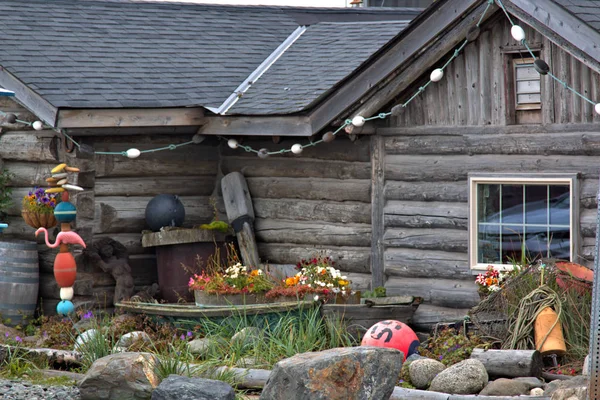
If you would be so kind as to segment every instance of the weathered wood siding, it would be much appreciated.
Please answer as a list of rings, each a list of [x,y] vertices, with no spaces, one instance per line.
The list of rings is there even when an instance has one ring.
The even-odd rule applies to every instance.
[[[255,217],[255,232],[262,261],[275,264],[295,264],[302,259],[322,251],[334,258],[339,268],[347,273],[360,289],[368,288],[370,281],[371,209],[371,168],[368,136],[354,143],[341,134],[334,142],[304,149],[301,155],[285,154],[261,159],[254,153],[247,153],[241,149],[231,150],[223,143],[222,150],[221,167],[223,174],[235,171],[241,171],[246,178],[253,202]],[[291,147],[295,142],[288,138],[275,145],[271,140],[243,140],[255,149],[266,148],[272,150]]]
[[[431,85],[409,105],[403,116],[390,119],[389,127],[377,130],[385,139],[384,269],[387,278],[386,285],[389,293],[415,295],[425,297],[428,319],[432,312],[440,317],[452,314],[447,308],[469,308],[479,300],[468,263],[468,174],[472,172],[533,173],[539,172],[580,173],[580,211],[582,248],[580,262],[591,266],[600,160],[600,116],[594,113],[591,106],[547,77],[542,78],[542,97],[541,124],[519,125],[509,109],[512,95],[506,86],[502,51],[513,51],[517,43],[510,37],[510,27],[505,17],[497,16],[484,28],[478,40],[467,45],[464,52],[449,65],[441,82]],[[523,23],[531,47],[540,49],[555,75],[593,99],[600,99],[600,75],[592,71]],[[422,82],[407,91],[406,97],[415,92]]]

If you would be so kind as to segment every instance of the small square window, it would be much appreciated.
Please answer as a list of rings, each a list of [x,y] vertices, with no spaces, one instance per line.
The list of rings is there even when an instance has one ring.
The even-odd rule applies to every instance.
[[[534,58],[516,58],[513,60],[514,72],[515,96],[515,110],[524,110],[541,109],[541,84],[540,75],[533,66]]]
[[[574,260],[577,238],[574,221],[577,221],[576,176],[535,176],[531,174],[527,176],[469,176],[470,196],[470,266],[474,270],[484,269],[489,265],[493,265],[500,269],[511,269],[514,261],[519,262],[524,257],[530,261],[540,258],[556,258],[570,260]]]

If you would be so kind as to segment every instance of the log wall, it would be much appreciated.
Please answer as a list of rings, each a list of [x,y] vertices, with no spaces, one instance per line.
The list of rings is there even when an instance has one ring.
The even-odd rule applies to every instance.
[[[221,165],[223,174],[239,170],[246,178],[251,195],[256,218],[254,227],[261,261],[273,264],[295,264],[303,258],[322,252],[334,258],[338,267],[348,275],[358,289],[367,289],[370,283],[371,207],[371,168],[368,136],[354,142],[341,135],[334,142],[304,149],[301,155],[286,154],[260,159],[253,153],[246,153],[241,149],[231,150],[223,143]],[[244,140],[243,144],[249,145],[256,149],[267,148],[271,150],[288,148],[296,142],[285,138],[278,145],[269,140]]]
[[[591,266],[593,262],[596,206],[600,159],[600,115],[595,114],[591,106],[547,77],[542,78],[542,107],[539,124],[520,124],[511,108],[512,95],[505,81],[504,70],[509,67],[502,53],[514,51],[518,44],[510,37],[510,26],[504,16],[495,16],[483,29],[479,39],[467,45],[463,53],[449,65],[442,80],[432,84],[409,105],[402,116],[390,119],[388,127],[379,129],[378,134],[384,136],[385,158],[385,203],[383,210],[385,228],[382,237],[385,248],[383,265],[388,293],[423,296],[428,308],[442,319],[452,314],[450,307],[464,312],[479,301],[473,276],[468,263],[468,174],[474,172],[529,173],[580,173],[580,233],[582,248],[578,262]],[[554,74],[593,99],[600,99],[600,76],[522,23],[533,48],[541,49],[542,58],[547,60]],[[422,81],[406,92],[407,96],[415,92]]]

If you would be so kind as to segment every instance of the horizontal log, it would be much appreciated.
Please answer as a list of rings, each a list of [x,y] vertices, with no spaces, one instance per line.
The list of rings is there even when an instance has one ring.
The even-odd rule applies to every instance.
[[[448,252],[459,252],[466,253],[468,250],[468,232],[463,230],[447,229],[423,229],[401,228],[389,228],[385,230],[383,240],[388,249],[392,247],[421,249],[428,250],[440,250]]]
[[[539,155],[590,155],[597,154],[600,150],[600,139],[595,132],[577,132],[569,133],[561,132],[547,133],[547,132],[533,134],[513,134],[509,135],[501,134],[481,135],[480,133],[474,134],[440,135],[408,136],[401,136],[387,137],[385,141],[386,154],[406,154],[410,155],[423,154],[492,154],[511,155],[516,154]]]
[[[568,173],[576,172],[581,173],[586,178],[598,178],[598,171],[595,165],[600,161],[599,157],[563,156],[507,155],[500,157],[492,155],[446,155],[442,156],[432,155],[387,155],[386,160],[386,166],[385,171],[386,179],[408,181],[466,181],[469,173],[475,171],[483,173],[487,172],[540,173]]]
[[[487,350],[476,348],[472,351],[470,358],[481,361],[484,365],[489,375],[493,377],[505,377],[509,378],[524,377],[540,377],[542,372],[543,365],[542,356],[540,352],[536,350]]]
[[[464,320],[464,317],[468,315],[469,308],[452,308],[427,304],[421,304],[416,311],[413,317],[411,326],[415,329],[421,331],[428,332],[437,324],[441,322],[452,322]]]
[[[317,221],[308,222],[259,218],[255,220],[254,228],[256,237],[259,242],[276,243],[311,244],[317,244],[337,246],[350,246],[369,247],[371,239],[371,226],[367,224],[341,224],[325,223]]]
[[[396,248],[386,249],[384,253],[384,268],[386,275],[390,276],[407,277],[429,277],[433,279],[438,278],[448,278],[471,277],[471,273],[468,262],[468,256],[466,252],[462,253],[428,250]]]
[[[178,176],[217,176],[218,161],[215,159],[215,155],[204,158],[198,154],[192,153],[182,153],[177,150],[173,151],[166,151],[149,154],[144,154],[135,159],[131,159],[118,155],[96,155],[95,160],[96,178],[109,177],[152,177],[161,176],[165,177]]]
[[[576,124],[554,124],[542,125],[538,124],[524,125],[502,125],[470,126],[421,126],[399,127],[379,128],[376,133],[386,136],[405,136],[409,135],[414,136],[431,135],[435,136],[446,135],[454,136],[467,134],[472,135],[493,135],[534,134],[538,133],[549,134],[554,133],[563,134],[569,132],[598,132],[598,128],[596,125],[587,123],[580,123]]]
[[[148,203],[153,197],[131,197],[127,198],[112,196],[101,197],[99,196],[95,198],[96,207],[94,233],[125,233],[140,232],[147,228],[145,220],[145,210]],[[208,197],[196,196],[183,196],[179,198],[185,207],[185,219],[184,226],[190,227],[196,225],[209,222],[213,216],[213,209],[209,204]]]
[[[304,148],[301,154],[297,155],[289,152],[277,156],[281,158],[291,158],[295,160],[308,158],[315,159],[345,161],[355,161],[370,162],[369,147],[362,141],[357,141],[353,142],[345,135],[336,135],[337,137],[333,143],[322,143],[317,146],[312,146]],[[256,149],[267,148],[271,151],[276,151],[276,149],[289,149],[295,143],[307,144],[309,140],[295,138],[281,137],[281,141],[275,145],[271,139],[256,139],[244,138],[241,144],[250,146]],[[221,153],[223,157],[237,157],[256,158],[256,154],[244,152],[240,149],[231,149],[223,143],[221,147]]]
[[[47,162],[52,163],[57,161],[56,139],[47,136],[43,137],[27,132],[14,131],[5,133],[0,136],[0,158],[4,160],[9,160],[33,162]]]
[[[386,227],[436,228],[442,228],[466,230],[468,226],[468,203],[422,202],[418,202],[390,200],[385,203],[384,210],[384,219]]]
[[[4,161],[4,167],[9,170],[13,177],[10,182],[10,186],[23,187],[32,187],[36,186],[45,187],[47,183],[45,179],[51,175],[50,170],[56,166],[56,162],[50,163],[38,163],[15,161]]]
[[[582,179],[580,182],[580,204],[582,208],[597,208],[598,184],[598,179]]]
[[[461,280],[457,279],[425,278],[403,278],[391,276],[387,280],[385,284],[388,295],[406,295],[420,297],[430,304],[453,308],[469,308],[479,303],[480,300],[474,279],[469,279]]]
[[[385,199],[390,200],[417,201],[463,202],[468,202],[468,185],[467,181],[461,182],[416,182],[394,181],[387,181],[385,184]]]
[[[596,229],[597,209],[584,209],[580,211],[580,223],[581,235],[584,237],[595,237],[596,233]]]
[[[129,178],[124,177],[114,178],[115,177],[96,179],[94,190],[98,196],[155,196],[159,194],[170,194],[182,196],[209,196],[213,192],[216,180],[216,176],[191,176],[186,176],[135,177]]]
[[[335,223],[345,223],[370,224],[371,220],[371,209],[370,204],[355,202],[343,201],[345,202],[331,201],[301,200],[281,199],[273,199],[253,198],[253,205],[256,218],[273,219],[287,219],[299,221],[321,221]]]
[[[222,159],[222,169],[225,174],[236,171],[242,172],[246,178],[255,177],[270,177],[277,178],[281,177],[298,178],[321,178],[344,179],[370,179],[370,163],[366,162],[355,162],[341,161],[297,159],[292,162],[282,158],[273,156],[266,159],[238,157],[228,157]]]
[[[351,201],[370,203],[370,181],[365,179],[334,179],[324,178],[320,179],[306,178],[301,177],[292,179],[282,178],[260,177],[248,177],[247,182],[252,198],[293,199],[318,200]]]
[[[258,243],[259,255],[262,261],[266,263],[285,264],[296,264],[302,259],[306,259],[319,254],[323,254],[331,257],[336,263],[335,267],[345,272],[366,273],[370,273],[370,248],[366,247],[345,247],[323,246],[317,245],[311,246],[277,243]]]
[[[27,348],[26,350],[29,355],[33,355],[39,359],[40,357],[47,361],[49,365],[67,365],[76,366],[81,365],[82,357],[81,353],[74,351],[63,350],[43,348]],[[13,351],[17,350],[17,347],[8,345],[0,344],[1,348]],[[22,345],[18,349],[23,350]]]

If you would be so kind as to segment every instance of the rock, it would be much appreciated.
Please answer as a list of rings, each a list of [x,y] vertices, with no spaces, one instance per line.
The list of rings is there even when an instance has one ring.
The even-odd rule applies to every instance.
[[[393,349],[366,346],[362,347],[338,348],[319,352],[302,353],[278,362],[274,367],[260,397],[261,400],[320,400],[341,399],[345,400],[374,399],[387,399],[391,396],[402,366],[403,352]]]
[[[495,396],[511,396],[526,395],[530,393],[530,388],[528,384],[524,382],[516,381],[512,379],[500,378],[491,382],[479,393],[480,395]]]
[[[588,376],[589,374],[589,354],[585,357],[582,371],[582,375],[584,376]]]
[[[544,394],[544,390],[541,388],[532,388],[529,394],[531,396],[543,396]]]
[[[517,378],[513,378],[512,380],[514,381],[523,382],[527,384],[529,390],[535,388],[545,388],[546,384],[541,380],[539,378],[533,377],[519,377]]]
[[[175,375],[170,375],[167,379],[163,380],[157,388],[152,393],[151,400],[170,400],[174,399],[181,400],[235,400],[235,392],[233,388],[225,382],[214,380],[199,378],[191,378]]]
[[[432,381],[429,390],[439,392],[453,394],[473,394],[478,393],[484,388],[488,381],[488,375],[484,365],[478,360],[472,359],[468,359],[449,367],[437,375]]]
[[[187,343],[188,348],[191,353],[195,355],[200,355],[198,356],[203,357],[207,355],[214,341],[210,339],[206,338],[199,339],[195,339],[188,342]]]
[[[254,327],[246,327],[234,334],[231,340],[231,347],[242,347],[252,345],[263,338],[263,333],[261,329]]]
[[[128,353],[113,354],[99,359],[94,362],[79,385],[81,400],[93,400],[104,399],[117,400],[150,399],[152,392],[159,384],[159,379],[154,370],[156,358],[152,353],[144,353],[126,352]]]
[[[138,341],[151,342],[151,338],[146,332],[140,331],[135,331],[122,335],[118,342],[117,341],[116,347],[123,348],[128,348],[136,342]]]
[[[424,358],[418,359],[410,363],[409,368],[409,374],[411,383],[418,389],[427,389],[434,377],[446,368],[444,364],[436,360]]]
[[[577,376],[567,380],[558,380],[550,382],[544,392],[544,396],[551,397],[552,400],[567,400],[573,397],[576,399],[586,400],[588,399],[587,395],[589,382],[589,377],[585,376]]]
[[[415,353],[407,357],[404,363],[405,365],[408,364],[409,364],[414,361],[420,359],[426,359],[428,358],[419,355]]]
[[[101,335],[101,332],[95,329],[89,329],[79,335],[78,336],[75,341],[74,349],[75,351],[79,351],[82,346],[87,342],[94,339],[93,338],[97,335]]]

